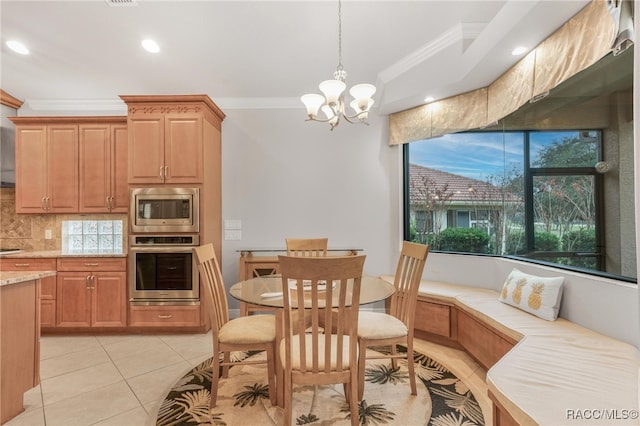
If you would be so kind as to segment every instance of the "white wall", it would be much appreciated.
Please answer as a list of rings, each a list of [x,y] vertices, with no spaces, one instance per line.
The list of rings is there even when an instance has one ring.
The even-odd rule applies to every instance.
[[[225,109],[227,116],[223,122],[223,219],[238,219],[242,221],[242,241],[223,241],[222,268],[225,281],[229,286],[238,280],[238,249],[273,247],[284,248],[285,237],[328,237],[330,247],[354,246],[363,249],[366,256],[365,273],[373,275],[393,273],[401,240],[399,208],[400,204],[401,147],[388,147],[388,118],[372,116],[370,126],[342,123],[331,132],[327,124],[305,122],[305,113],[303,107],[296,109],[247,110]],[[231,301],[230,309],[237,307],[236,301]]]

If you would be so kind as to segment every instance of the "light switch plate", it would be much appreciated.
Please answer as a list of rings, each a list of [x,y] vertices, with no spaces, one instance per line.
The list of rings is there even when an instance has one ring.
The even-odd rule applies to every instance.
[[[235,220],[227,219],[229,220],[224,220],[224,229],[227,230],[240,230],[242,229],[242,225],[241,220]]]

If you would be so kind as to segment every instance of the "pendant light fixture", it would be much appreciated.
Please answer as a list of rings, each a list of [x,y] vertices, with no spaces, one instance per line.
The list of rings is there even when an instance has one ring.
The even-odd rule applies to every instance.
[[[332,80],[325,80],[319,84],[319,88],[324,95],[310,94],[303,95],[301,99],[307,110],[307,121],[328,122],[332,131],[340,123],[341,117],[350,123],[363,123],[369,125],[366,121],[369,112],[374,102],[372,97],[376,90],[375,86],[371,84],[357,84],[350,88],[349,93],[353,99],[348,105],[355,111],[350,115],[346,112],[345,101],[346,80],[347,74],[342,65],[342,31],[341,8],[341,0],[338,0],[338,65]],[[318,111],[322,111],[326,118],[318,117]]]

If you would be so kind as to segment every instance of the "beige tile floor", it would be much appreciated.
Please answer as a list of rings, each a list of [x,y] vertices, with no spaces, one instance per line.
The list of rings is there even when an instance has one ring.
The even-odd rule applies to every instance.
[[[7,423],[6,426],[87,426],[91,425],[110,426],[150,426],[155,424],[156,412],[161,401],[175,381],[191,368],[211,355],[211,334],[183,334],[177,335],[62,336],[45,336],[41,338],[41,384],[24,395],[25,411]],[[463,352],[423,341],[416,341],[416,350],[427,354],[447,366],[469,386],[480,403],[485,416],[485,424],[491,425],[490,402],[486,396],[485,371]]]

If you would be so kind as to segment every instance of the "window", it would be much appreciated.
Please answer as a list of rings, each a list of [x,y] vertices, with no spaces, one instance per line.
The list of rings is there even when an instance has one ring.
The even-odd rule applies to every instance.
[[[606,246],[604,242],[602,177],[594,166],[601,158],[602,132],[594,130],[574,131],[532,131],[510,132],[507,137],[501,132],[469,132],[450,135],[410,144],[405,147],[408,161],[409,201],[409,240],[430,244],[432,250],[520,256],[566,266],[606,272]],[[501,161],[495,161],[496,153],[509,150],[508,168]],[[474,145],[478,150],[462,149]],[[461,157],[460,152],[470,152]]]

